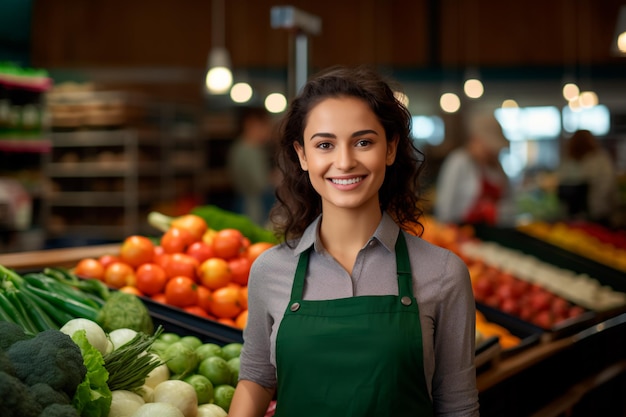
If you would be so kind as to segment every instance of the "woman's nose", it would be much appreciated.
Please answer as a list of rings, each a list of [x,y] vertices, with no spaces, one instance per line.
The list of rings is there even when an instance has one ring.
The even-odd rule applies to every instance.
[[[342,147],[337,148],[335,164],[339,169],[346,170],[353,168],[356,164],[356,160],[354,156],[353,150],[349,147]]]

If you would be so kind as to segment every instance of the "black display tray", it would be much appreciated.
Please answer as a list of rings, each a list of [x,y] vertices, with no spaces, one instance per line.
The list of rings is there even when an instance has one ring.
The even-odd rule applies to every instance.
[[[521,343],[512,348],[501,350],[500,355],[503,358],[512,356],[528,348],[537,344],[544,339],[545,330],[528,322],[522,320],[514,316],[480,303],[476,303],[476,309],[484,315],[487,320],[503,327],[511,332],[515,336],[521,339]]]
[[[215,343],[221,346],[234,342],[243,343],[243,336],[241,330],[221,323],[214,320],[207,319],[187,312],[179,308],[163,304],[142,296],[140,297],[148,309],[155,326],[161,325],[165,332],[172,332],[182,336],[196,336],[205,343]]]

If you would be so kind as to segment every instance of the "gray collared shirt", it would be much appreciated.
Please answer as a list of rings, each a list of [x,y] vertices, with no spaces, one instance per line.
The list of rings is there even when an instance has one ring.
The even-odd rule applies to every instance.
[[[308,227],[293,250],[284,244],[265,251],[252,266],[248,289],[249,312],[247,326],[244,331],[244,346],[241,356],[240,379],[250,380],[268,388],[276,385],[275,351],[276,335],[283,315],[289,303],[292,284],[299,255],[313,245],[304,288],[304,300],[334,299],[357,296],[398,294],[395,254],[395,244],[400,226],[385,212],[375,232],[358,254],[351,275],[323,247],[318,234],[321,216]],[[478,395],[474,363],[475,317],[475,305],[468,271],[464,262],[450,251],[433,245],[419,238],[405,233],[412,268],[414,293],[420,309],[426,380],[437,416],[478,416]]]

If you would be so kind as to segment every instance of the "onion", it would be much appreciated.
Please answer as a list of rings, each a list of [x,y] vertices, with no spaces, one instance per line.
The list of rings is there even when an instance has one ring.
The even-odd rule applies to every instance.
[[[116,390],[112,392],[112,400],[108,417],[126,417],[130,416],[145,403],[142,397],[130,391],[124,390]]]
[[[61,332],[70,336],[71,337],[77,330],[85,330],[87,339],[90,344],[102,354],[106,354],[109,342],[106,334],[102,328],[95,322],[84,318],[76,318],[70,320],[63,325],[60,330]]]
[[[154,403],[168,403],[175,406],[183,413],[184,417],[197,417],[198,401],[196,391],[192,385],[186,382],[179,380],[168,380],[161,383],[154,388]]]
[[[171,404],[167,403],[155,403],[147,403],[138,408],[130,417],[184,417],[186,416],[175,406]]]

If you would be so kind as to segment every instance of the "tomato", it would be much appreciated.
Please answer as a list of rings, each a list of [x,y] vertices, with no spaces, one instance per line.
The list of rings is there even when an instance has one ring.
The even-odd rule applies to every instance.
[[[184,307],[197,304],[198,291],[197,293],[198,286],[194,280],[185,276],[176,276],[168,281],[165,287],[165,297],[168,304],[178,307]]]
[[[248,308],[248,288],[249,287],[245,286],[240,289],[239,293],[239,297],[238,301],[242,308],[247,310]]]
[[[197,259],[200,264],[207,259],[215,256],[212,246],[202,241],[198,241],[191,244],[187,249],[186,253],[191,256]]]
[[[229,267],[231,271],[231,281],[241,285],[247,285],[251,266],[250,260],[245,256],[239,256],[228,261]]]
[[[188,230],[175,227],[171,227],[161,236],[160,244],[166,253],[184,253],[191,244],[196,241],[195,237]]]
[[[152,262],[154,257],[154,245],[152,241],[146,237],[137,235],[126,237],[121,247],[119,256],[122,261],[133,267],[136,267],[144,263]]]
[[[197,270],[199,266],[197,259],[189,255],[183,253],[165,254],[160,265],[165,271],[167,277],[170,278],[177,276],[186,276],[192,279],[196,280],[197,276]]]
[[[202,317],[207,318],[209,318],[209,315],[204,309],[197,305],[190,305],[192,306],[183,307],[183,311],[184,310],[188,313]]]
[[[118,289],[121,292],[123,292],[131,294],[138,296],[144,296],[144,294],[139,290],[136,287],[128,285],[126,285]]]
[[[164,293],[160,293],[158,294],[153,295],[149,298],[155,302],[162,303],[164,304],[167,303],[166,297]]]
[[[216,318],[215,321],[219,322],[219,323],[227,325],[231,327],[237,327],[235,320],[234,320],[231,318]]]
[[[238,288],[226,286],[218,289],[212,292],[210,306],[210,312],[218,318],[227,318],[234,319],[243,310],[238,300],[239,298],[239,292]]]
[[[246,250],[246,255],[249,259],[252,264],[260,254],[266,250],[274,246],[274,244],[269,242],[258,242],[250,245]]]
[[[105,269],[112,263],[121,260],[119,256],[114,255],[110,254],[106,254],[99,257],[98,260],[102,265]]]
[[[197,272],[200,283],[207,287],[208,289],[213,290],[226,286],[231,280],[231,273],[229,265],[227,261],[221,258],[214,257],[206,260],[198,267],[198,272]]]
[[[135,284],[138,290],[147,295],[154,295],[162,292],[167,281],[167,277],[164,269],[160,266],[154,263],[146,263],[137,268],[135,275]]]
[[[93,258],[85,258],[80,260],[74,269],[74,273],[79,276],[83,278],[92,278],[96,279],[103,280],[104,276],[105,268],[97,259]]]
[[[134,285],[135,280],[134,269],[130,265],[122,261],[118,261],[111,264],[105,269],[104,276],[104,282],[111,287],[119,289],[127,285]]]
[[[245,327],[247,323],[248,315],[248,311],[249,310],[245,309],[236,317],[235,322],[236,327],[237,327],[243,330]]]
[[[198,285],[198,298],[197,305],[204,309],[207,314],[210,312],[210,307],[209,307],[211,299],[211,290],[210,290],[203,285]]]
[[[172,220],[171,227],[175,227],[189,231],[196,240],[200,240],[208,228],[206,221],[201,217],[197,215],[193,214],[185,214],[187,215],[180,216]]]
[[[240,231],[236,229],[224,229],[219,231],[213,236],[212,247],[216,256],[225,259],[230,259],[238,256],[243,249],[244,237]]]
[[[213,239],[217,232],[216,230],[212,229],[208,228],[203,235],[201,240],[206,243],[210,245],[212,245]]]

